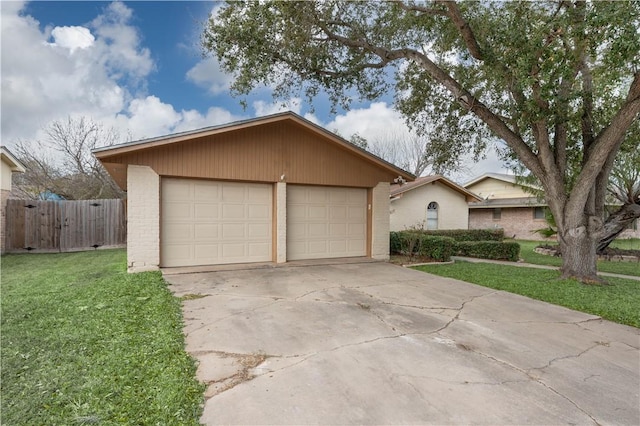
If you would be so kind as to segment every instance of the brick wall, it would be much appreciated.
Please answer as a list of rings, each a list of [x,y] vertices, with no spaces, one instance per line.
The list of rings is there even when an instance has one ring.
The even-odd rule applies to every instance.
[[[287,193],[286,195],[287,187],[286,182],[276,182],[276,195],[274,200],[276,209],[275,219],[276,221],[276,263],[285,263],[287,260],[286,256],[287,228],[286,222],[287,214]]]
[[[151,167],[128,165],[128,172],[127,215],[128,221],[127,248],[128,268],[129,272],[138,272],[158,269],[160,261],[160,178]]]
[[[390,231],[389,198],[390,185],[386,182],[381,182],[373,188],[372,199],[372,238],[371,257],[375,259],[384,260],[389,260],[389,235]]]
[[[0,197],[0,252],[3,253],[5,252],[6,222],[6,202],[10,194],[10,190],[2,189]]]
[[[534,208],[530,207],[523,207],[519,208],[502,208],[500,219],[493,219],[494,209],[469,209],[469,229],[486,229],[503,228],[505,237],[509,238],[514,237],[518,239],[531,240],[546,240],[540,235],[532,231],[548,226],[544,219],[534,219]]]

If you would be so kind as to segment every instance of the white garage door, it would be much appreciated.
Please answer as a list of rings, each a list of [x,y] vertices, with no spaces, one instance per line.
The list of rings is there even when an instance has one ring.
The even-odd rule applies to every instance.
[[[366,189],[354,188],[323,187],[287,185],[287,260],[366,256],[366,237],[367,221],[366,208],[367,200]]]
[[[162,180],[161,231],[161,266],[168,267],[272,261],[272,185],[165,178]]]

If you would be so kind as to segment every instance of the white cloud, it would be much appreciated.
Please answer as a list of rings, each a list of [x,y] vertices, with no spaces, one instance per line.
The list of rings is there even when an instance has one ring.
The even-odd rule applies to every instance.
[[[337,132],[346,139],[350,139],[352,135],[357,134],[367,139],[370,145],[383,144],[410,137],[410,131],[407,127],[402,116],[389,105],[383,102],[371,103],[368,108],[361,108],[348,111],[344,114],[336,116],[332,121],[323,126],[327,129]],[[498,156],[497,151],[491,144],[486,153],[486,158],[477,162],[472,160],[470,155],[466,156],[461,162],[462,167],[458,171],[450,172],[447,177],[459,183],[465,182],[476,176],[489,172],[505,172],[502,160]]]
[[[86,26],[63,26],[40,29],[40,23],[31,16],[22,14],[24,3],[3,1],[1,11],[2,67],[1,74],[2,100],[2,144],[12,145],[19,139],[30,141],[43,137],[43,128],[53,121],[64,119],[68,116],[87,117],[119,130],[123,136],[128,134],[135,139],[210,126],[240,119],[224,109],[213,107],[203,114],[195,110],[176,111],[174,107],[155,96],[144,93],[146,78],[156,69],[150,51],[142,45],[138,29],[130,24],[134,12],[120,1],[112,3]]]
[[[269,103],[265,101],[259,100],[252,103],[256,116],[260,117],[263,116],[279,113],[280,112],[291,111],[297,114],[300,114],[301,106],[301,99],[296,97],[289,99],[285,102],[275,102]]]
[[[210,57],[199,62],[192,68],[186,74],[187,79],[200,87],[204,88],[211,94],[216,95],[221,93],[228,92],[230,86],[233,80],[232,76],[224,73],[220,68],[218,61],[214,58]]]
[[[368,108],[353,109],[347,112],[343,115],[339,115],[324,127],[332,131],[337,130],[340,135],[347,139],[356,133],[369,141],[375,140],[381,137],[385,137],[391,132],[408,132],[401,115],[384,102],[371,103]]]
[[[91,33],[89,29],[81,26],[65,26],[61,27],[56,27],[51,31],[51,35],[54,39],[54,42],[50,45],[59,46],[69,49],[71,54],[77,49],[85,49],[90,47],[95,43],[95,38]]]

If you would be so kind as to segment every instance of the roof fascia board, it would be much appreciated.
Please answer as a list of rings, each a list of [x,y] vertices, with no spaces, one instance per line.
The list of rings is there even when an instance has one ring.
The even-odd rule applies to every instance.
[[[2,159],[11,167],[12,172],[22,173],[26,172],[26,168],[6,147],[2,146],[0,150]]]

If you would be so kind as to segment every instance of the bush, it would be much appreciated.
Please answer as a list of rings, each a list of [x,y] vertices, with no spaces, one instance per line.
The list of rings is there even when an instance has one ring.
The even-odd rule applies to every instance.
[[[399,232],[392,231],[391,233],[390,231],[390,254],[400,254],[402,249],[401,244]]]
[[[415,231],[390,232],[390,250],[391,254],[403,254],[410,257],[419,256],[429,257],[434,260],[441,261],[449,261],[451,256],[454,252],[455,246],[455,242],[452,238],[427,235],[421,232]]]
[[[426,230],[420,231],[427,235],[446,237],[452,238],[457,241],[502,241],[504,238],[504,230],[500,228],[501,229],[475,229],[467,230],[463,229],[449,230]]]
[[[425,256],[437,261],[446,262],[451,260],[451,256],[453,255],[456,243],[455,240],[449,237],[444,237],[425,235],[421,236],[419,255]]]
[[[461,256],[475,257],[479,258],[499,260],[518,261],[519,259],[520,247],[518,243],[514,242],[482,241],[460,241],[456,243],[456,253]]]

